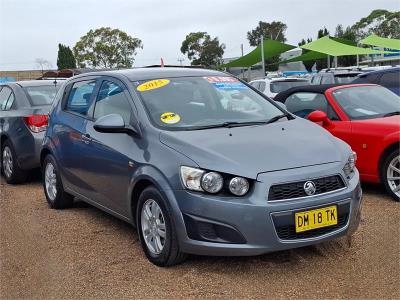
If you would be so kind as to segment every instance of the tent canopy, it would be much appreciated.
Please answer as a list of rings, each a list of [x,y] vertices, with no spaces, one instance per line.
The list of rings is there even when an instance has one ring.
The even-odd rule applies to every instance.
[[[360,43],[367,45],[376,46],[380,47],[385,48],[400,50],[400,40],[398,39],[383,38],[373,34],[360,41]]]
[[[261,62],[261,44],[254,49],[254,50],[247,54],[235,60],[220,66],[223,67],[249,67],[258,63]],[[297,47],[290,45],[273,40],[269,39],[264,39],[263,44],[264,51],[264,55],[265,59],[275,56],[292,49]]]
[[[317,40],[301,46],[301,48],[314,51],[332,56],[360,55],[391,53],[385,51],[375,50],[364,48],[362,48],[346,44],[341,43],[333,39],[328,36],[326,36]]]
[[[293,58],[278,62],[280,63],[278,64],[283,64],[295,62],[306,61],[313,61],[321,59],[325,59],[327,58],[327,54],[322,53],[314,51],[307,51],[301,55]]]

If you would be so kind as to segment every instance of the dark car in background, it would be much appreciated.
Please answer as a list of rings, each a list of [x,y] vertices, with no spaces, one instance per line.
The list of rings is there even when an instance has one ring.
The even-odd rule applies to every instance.
[[[363,74],[361,73],[363,72],[350,69],[344,69],[339,68],[335,69],[324,69],[319,72],[312,77],[310,82],[312,85],[329,84],[344,84],[352,82],[358,75]]]
[[[29,81],[11,82],[0,84],[0,112],[1,166],[1,171],[7,183],[11,184],[24,182],[27,178],[30,170],[40,167],[40,162],[39,155],[42,141],[47,125],[49,111],[59,86],[55,80],[35,80]]]
[[[400,96],[400,67],[393,67],[395,68],[384,69],[360,74],[352,83],[369,83],[378,84],[387,88],[396,94]]]

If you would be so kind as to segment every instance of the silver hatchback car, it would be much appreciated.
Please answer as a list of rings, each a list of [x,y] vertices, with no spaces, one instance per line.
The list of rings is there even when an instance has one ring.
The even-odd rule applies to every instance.
[[[294,116],[250,86],[226,73],[200,69],[153,68],[92,73],[77,76],[68,80],[58,93],[52,110],[41,154],[44,189],[48,203],[53,208],[69,208],[77,197],[137,227],[144,252],[150,261],[159,266],[170,266],[183,260],[187,254],[214,255],[256,255],[274,251],[310,245],[353,233],[359,224],[362,192],[355,163],[356,157],[349,146],[320,127],[308,121]],[[235,95],[233,104],[223,94],[228,91]],[[248,105],[236,105],[244,98]]]

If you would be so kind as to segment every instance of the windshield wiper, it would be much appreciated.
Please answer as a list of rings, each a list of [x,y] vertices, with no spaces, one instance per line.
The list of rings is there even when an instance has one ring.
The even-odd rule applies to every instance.
[[[395,111],[393,112],[388,113],[384,115],[383,116],[383,117],[387,117],[396,115],[400,115],[400,111]]]
[[[278,115],[274,117],[267,121],[267,124],[269,124],[277,121],[282,118],[287,117],[285,118],[291,119],[291,115],[287,114],[280,114],[282,115]]]
[[[259,121],[239,122],[235,122],[231,121],[233,122],[227,122],[216,124],[199,126],[195,126],[190,128],[185,129],[188,130],[197,130],[215,128],[228,128],[244,126],[260,125],[267,124],[267,121]]]

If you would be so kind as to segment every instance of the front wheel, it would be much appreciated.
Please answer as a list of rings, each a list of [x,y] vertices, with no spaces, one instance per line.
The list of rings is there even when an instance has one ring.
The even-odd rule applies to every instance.
[[[147,258],[154,264],[158,266],[165,267],[175,265],[183,261],[186,256],[184,253],[180,252],[177,237],[175,226],[164,199],[160,192],[155,187],[147,187],[142,193],[139,198],[136,215],[138,233],[141,244]]]
[[[383,182],[388,192],[396,201],[400,201],[400,150],[396,149],[390,153],[385,160],[383,166],[382,172],[382,176]]]

